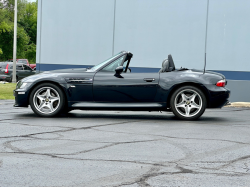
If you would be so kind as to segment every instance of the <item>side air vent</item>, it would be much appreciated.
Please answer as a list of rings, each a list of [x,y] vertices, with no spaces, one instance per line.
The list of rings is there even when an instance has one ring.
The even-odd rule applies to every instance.
[[[93,81],[93,79],[87,78],[67,78],[65,79],[67,83],[92,83]]]

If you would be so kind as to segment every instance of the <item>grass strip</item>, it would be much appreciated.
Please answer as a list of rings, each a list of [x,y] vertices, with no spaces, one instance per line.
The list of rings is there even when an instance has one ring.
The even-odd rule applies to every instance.
[[[16,98],[13,95],[13,91],[16,87],[16,83],[8,83],[6,84],[0,84],[0,100],[13,100]]]

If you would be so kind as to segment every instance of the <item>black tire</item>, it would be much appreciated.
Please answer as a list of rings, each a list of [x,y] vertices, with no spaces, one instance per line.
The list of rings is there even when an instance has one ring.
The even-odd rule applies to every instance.
[[[11,83],[12,83],[12,75],[8,82]],[[16,75],[16,82],[18,82],[18,77]]]
[[[53,117],[58,115],[64,110],[65,104],[65,97],[63,92],[57,85],[49,83],[42,83],[34,88],[31,92],[29,99],[29,103],[31,107],[35,114],[42,117]],[[41,89],[41,93],[44,89],[44,91],[50,89],[51,98],[59,98],[59,100],[51,103],[50,99],[45,99],[44,103],[43,101],[44,107],[44,108],[49,105],[53,107],[53,106],[57,101],[57,106],[56,106],[54,111],[52,110],[48,113],[43,112],[45,111],[39,110],[37,103],[40,99],[38,99],[37,94]],[[47,97],[44,95],[38,95],[40,96]],[[53,96],[56,95],[56,97]]]
[[[5,81],[11,83],[12,83],[12,77],[8,80],[10,81]]]
[[[62,110],[61,113],[63,115],[67,115],[70,111],[74,110],[65,106]]]
[[[207,105],[207,101],[206,97],[202,91],[198,88],[194,86],[185,86],[178,88],[172,95],[170,101],[170,106],[173,112],[176,117],[182,120],[195,120],[201,117],[201,116],[205,111]]]

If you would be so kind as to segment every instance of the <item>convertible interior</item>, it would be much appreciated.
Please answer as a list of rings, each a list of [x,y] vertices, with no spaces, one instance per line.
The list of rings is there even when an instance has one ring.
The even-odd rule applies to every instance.
[[[168,55],[168,58],[163,61],[162,64],[162,68],[160,69],[159,73],[170,72],[175,70],[175,65],[173,60],[172,55]]]
[[[162,67],[159,72],[160,73],[170,72],[173,71],[177,70],[176,67],[175,69],[175,65],[171,54],[169,54],[167,59],[165,59],[162,63]],[[125,68],[124,66],[124,72],[130,73],[131,71],[130,67],[129,69],[128,67],[130,60],[129,58],[128,62],[126,58],[125,62],[126,61],[129,63],[125,63]],[[181,68],[177,71],[188,70],[187,68],[186,68]],[[130,71],[126,71],[125,69],[127,69]]]

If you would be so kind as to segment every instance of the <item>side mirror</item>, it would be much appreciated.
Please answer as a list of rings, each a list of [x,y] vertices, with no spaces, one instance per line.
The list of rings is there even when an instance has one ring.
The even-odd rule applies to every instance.
[[[116,73],[117,74],[121,74],[123,71],[123,66],[120,66],[115,69]]]

